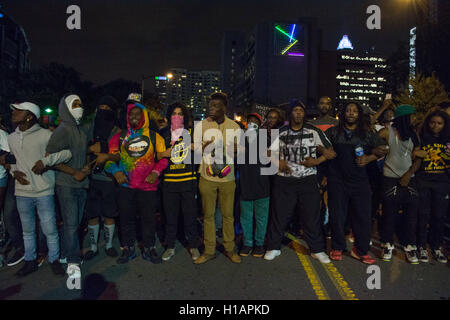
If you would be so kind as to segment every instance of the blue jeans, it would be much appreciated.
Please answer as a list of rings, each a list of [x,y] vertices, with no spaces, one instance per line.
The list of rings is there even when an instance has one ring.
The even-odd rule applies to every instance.
[[[63,223],[62,244],[62,255],[60,256],[67,258],[67,262],[81,264],[80,247],[80,243],[78,233],[83,216],[84,209],[87,197],[87,190],[82,188],[75,188],[56,185],[56,193],[60,206]]]
[[[25,261],[32,261],[37,259],[36,251],[36,217],[35,210],[37,210],[42,230],[47,239],[47,244],[49,251],[49,262],[55,262],[59,257],[59,238],[56,223],[54,196],[52,195],[37,198],[16,196],[17,206],[22,224],[24,244],[25,248]]]

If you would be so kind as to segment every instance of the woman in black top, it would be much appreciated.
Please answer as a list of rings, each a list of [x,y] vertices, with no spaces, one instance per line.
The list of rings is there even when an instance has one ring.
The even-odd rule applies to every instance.
[[[449,117],[444,111],[435,111],[426,118],[420,134],[421,142],[422,158],[420,168],[416,175],[419,187],[420,201],[417,244],[419,248],[419,260],[423,262],[428,262],[428,256],[426,248],[427,240],[435,260],[447,264],[447,260],[440,249],[442,243],[445,217],[449,204],[450,182],[449,174],[450,162],[450,138]],[[427,224],[431,225],[427,234]]]

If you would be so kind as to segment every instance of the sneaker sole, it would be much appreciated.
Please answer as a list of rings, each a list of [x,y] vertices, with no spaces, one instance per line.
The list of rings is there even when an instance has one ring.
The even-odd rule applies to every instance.
[[[264,260],[271,261],[275,259],[276,258],[282,254],[277,254],[279,255],[275,255],[273,258],[269,259],[268,260],[265,256],[264,259]]]
[[[366,262],[360,258],[360,257],[353,253],[353,252],[352,250],[351,255],[352,257],[365,264],[370,265],[374,264],[377,261],[370,262]]]
[[[12,267],[10,266],[14,266],[18,264],[24,260],[24,255],[22,258],[14,262],[7,264],[7,266]]]
[[[243,257],[246,257],[250,255],[248,254],[242,253],[238,254]]]
[[[169,257],[162,257],[162,261],[168,261],[175,255],[173,255]]]
[[[329,261],[325,262],[321,261],[318,257],[311,255],[312,258],[319,261],[319,262],[323,264],[327,264],[331,263],[331,258]]]
[[[264,254],[252,254],[253,257],[260,258],[264,256]]]

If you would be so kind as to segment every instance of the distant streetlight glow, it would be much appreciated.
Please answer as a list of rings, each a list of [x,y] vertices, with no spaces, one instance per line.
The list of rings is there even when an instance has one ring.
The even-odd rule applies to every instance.
[[[172,79],[173,78],[173,74],[172,73],[168,73],[167,76],[168,79]]]

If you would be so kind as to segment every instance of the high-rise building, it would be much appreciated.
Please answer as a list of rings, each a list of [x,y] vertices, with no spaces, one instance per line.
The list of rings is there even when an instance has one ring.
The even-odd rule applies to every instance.
[[[26,35],[22,27],[14,21],[15,20],[0,9],[0,74],[2,75],[0,78],[0,104],[2,101],[2,97],[7,89],[8,76],[13,76],[30,70],[30,45]]]
[[[205,116],[208,102],[208,98],[211,94],[220,90],[220,72],[216,71],[190,71],[186,69],[178,68],[173,68],[164,76],[155,76],[155,85],[156,91],[162,102],[168,104],[176,102],[181,102],[192,109],[193,118],[204,118]]]
[[[318,97],[318,78],[320,39],[320,32],[315,19],[305,19],[294,21],[277,21],[258,24],[251,34],[237,33],[225,33],[222,44],[222,64],[223,86],[224,90],[232,99],[234,110],[238,112],[248,111],[258,104],[273,106],[285,104],[292,98],[298,98],[304,101],[308,108],[314,106]]]
[[[385,58],[372,52],[374,50],[362,51],[355,50],[348,36],[345,35],[339,43],[337,51],[322,51],[320,57],[320,96],[325,95],[335,99],[335,106],[339,108],[347,101],[357,101],[362,105],[377,109],[381,104],[384,98],[386,91],[386,72],[387,64]]]

